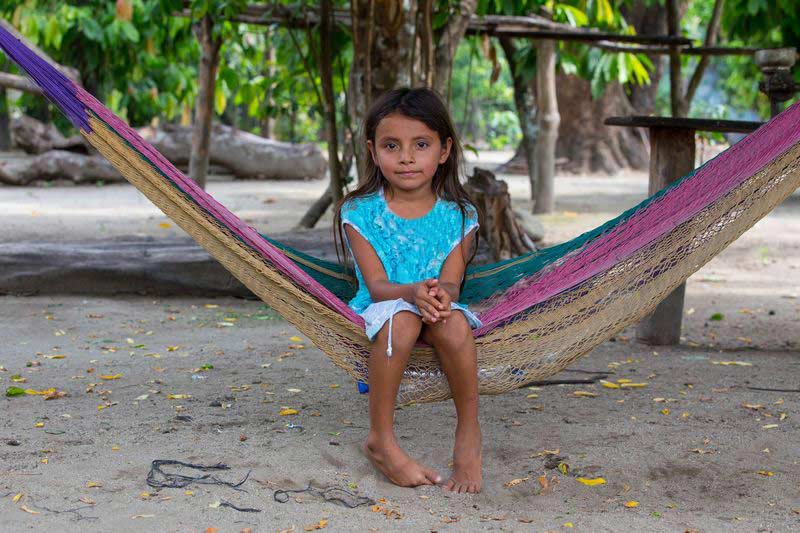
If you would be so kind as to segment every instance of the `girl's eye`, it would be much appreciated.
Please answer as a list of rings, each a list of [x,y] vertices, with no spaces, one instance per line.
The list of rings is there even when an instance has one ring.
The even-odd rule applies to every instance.
[[[418,148],[423,149],[427,147],[428,145],[428,143],[424,141],[419,141],[417,144]]]
[[[394,143],[387,143],[385,146],[386,148],[390,150],[394,150],[395,149],[397,145]]]

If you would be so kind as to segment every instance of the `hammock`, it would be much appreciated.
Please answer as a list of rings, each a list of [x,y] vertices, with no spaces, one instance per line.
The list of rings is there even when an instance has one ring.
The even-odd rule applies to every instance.
[[[697,169],[608,222],[565,243],[491,265],[469,268],[462,297],[478,314],[484,325],[476,331],[480,394],[498,394],[553,375],[624,328],[646,317],[666,295],[800,187],[800,103],[796,103],[753,133]],[[367,382],[369,347],[361,319],[344,303],[353,290],[353,276],[339,265],[315,259],[260,235],[185,176],[127,125],[93,97],[0,27],[0,47],[43,91],[93,145],[133,184],[264,302],[275,309],[356,380]],[[417,345],[401,382],[399,403],[434,401],[450,398],[449,386],[430,346]]]

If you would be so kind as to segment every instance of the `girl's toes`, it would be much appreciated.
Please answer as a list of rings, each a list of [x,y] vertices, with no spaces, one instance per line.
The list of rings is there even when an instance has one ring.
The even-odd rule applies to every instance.
[[[439,484],[441,481],[441,477],[438,473],[431,469],[426,469],[425,468],[424,473],[426,477],[430,482],[429,484]]]
[[[449,479],[445,485],[443,487],[444,490],[450,491],[454,491],[455,487],[455,483],[453,479]]]

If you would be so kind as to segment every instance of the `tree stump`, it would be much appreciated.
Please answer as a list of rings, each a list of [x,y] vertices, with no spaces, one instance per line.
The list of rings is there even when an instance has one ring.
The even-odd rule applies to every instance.
[[[506,182],[495,178],[494,174],[488,170],[476,167],[472,176],[468,178],[465,188],[474,203],[484,213],[484,219],[479,231],[481,236],[485,239],[495,261],[503,260],[537,250],[534,241],[541,240],[542,235],[537,235],[527,230],[520,221],[520,216],[512,210],[510,196]]]

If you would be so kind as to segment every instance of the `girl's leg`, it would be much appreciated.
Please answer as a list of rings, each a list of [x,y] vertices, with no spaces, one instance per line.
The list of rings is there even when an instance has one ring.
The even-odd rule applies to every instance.
[[[436,472],[413,461],[398,445],[393,429],[393,422],[396,399],[400,382],[410,356],[411,351],[419,336],[421,329],[421,319],[413,313],[403,310],[394,316],[392,334],[393,354],[390,358],[386,355],[388,332],[388,322],[379,332],[371,348],[369,363],[369,390],[370,432],[364,447],[364,452],[374,465],[394,483],[401,486],[413,486],[434,484],[440,482],[440,477]]]
[[[457,424],[453,457],[454,464],[453,475],[443,488],[456,492],[480,492],[482,483],[481,464],[481,433],[478,418],[477,354],[473,334],[465,316],[459,311],[454,310],[445,323],[425,324],[422,334],[423,340],[434,347],[448,380],[457,414]]]

